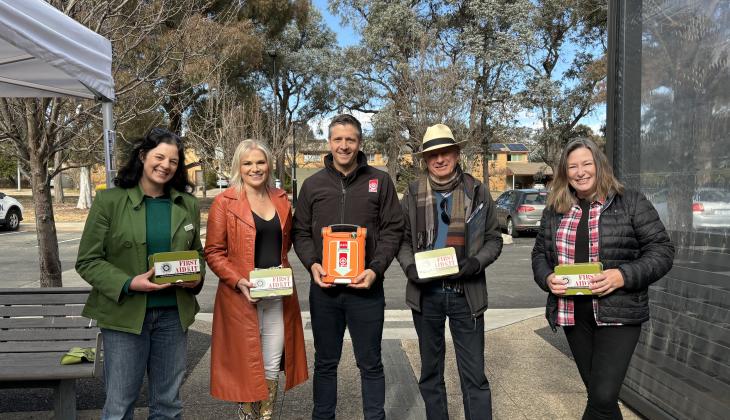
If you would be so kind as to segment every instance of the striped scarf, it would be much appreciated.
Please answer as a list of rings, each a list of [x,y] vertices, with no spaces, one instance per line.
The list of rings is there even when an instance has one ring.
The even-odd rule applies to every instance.
[[[455,248],[458,260],[465,256],[465,220],[472,202],[464,193],[463,172],[457,164],[453,177],[444,182],[438,182],[430,176],[422,177],[418,180],[416,202],[417,206],[416,217],[416,242],[418,250],[429,250],[433,248],[436,237],[436,229],[435,218],[440,210],[435,208],[433,192],[446,193],[452,192],[452,208],[445,246]]]

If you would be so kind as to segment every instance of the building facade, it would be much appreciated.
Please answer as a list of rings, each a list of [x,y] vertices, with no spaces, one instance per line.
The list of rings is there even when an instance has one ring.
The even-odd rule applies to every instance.
[[[617,175],[627,186],[640,189],[652,201],[675,243],[677,251],[673,269],[661,280],[650,287],[649,300],[652,319],[645,323],[622,390],[621,399],[650,419],[727,419],[730,414],[730,3],[726,1],[680,0],[611,0],[609,4],[609,32],[607,134],[607,150]]]

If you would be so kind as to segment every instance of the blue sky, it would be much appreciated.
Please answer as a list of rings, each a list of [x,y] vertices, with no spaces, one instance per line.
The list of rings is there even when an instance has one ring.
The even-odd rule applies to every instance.
[[[327,0],[313,0],[314,6],[318,8],[322,15],[325,22],[336,34],[339,45],[344,47],[359,43],[360,36],[349,26],[343,26],[339,17],[331,14],[328,9],[328,4]],[[606,109],[605,105],[601,105],[591,114],[581,120],[581,123],[590,126],[596,134],[600,128],[605,121],[605,117]],[[518,117],[519,124],[527,127],[536,128],[540,127],[540,123],[534,114],[527,112],[522,112]],[[315,130],[327,127],[330,118],[325,118],[318,121],[314,121],[310,122],[310,126]],[[366,131],[370,126],[370,116],[365,114],[356,115],[361,121]]]
[[[340,18],[331,14],[328,9],[328,4],[327,0],[314,0],[313,3],[320,11],[326,23],[337,35],[337,39],[340,46],[347,46],[357,44],[359,40],[358,34],[354,31],[352,27],[341,25]]]

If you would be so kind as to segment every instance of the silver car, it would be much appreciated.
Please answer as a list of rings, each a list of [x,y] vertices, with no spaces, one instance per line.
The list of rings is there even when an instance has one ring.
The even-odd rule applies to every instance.
[[[693,229],[698,230],[730,229],[730,191],[722,189],[709,187],[700,187],[694,191],[691,202],[692,220]],[[669,192],[666,188],[646,195],[652,202],[660,218],[666,226],[668,223],[668,196]]]
[[[518,189],[506,191],[496,199],[497,216],[500,227],[506,231],[506,233],[514,237],[518,237],[521,232],[532,231],[537,231],[540,226],[540,222],[547,198],[547,191],[535,189]]]

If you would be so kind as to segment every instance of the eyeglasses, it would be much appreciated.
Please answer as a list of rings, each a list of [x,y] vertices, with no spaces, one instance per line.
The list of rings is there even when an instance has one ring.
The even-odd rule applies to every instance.
[[[443,223],[447,225],[450,225],[450,217],[447,211],[447,206],[448,202],[446,198],[443,198],[440,203],[440,209],[441,211],[440,216]]]

